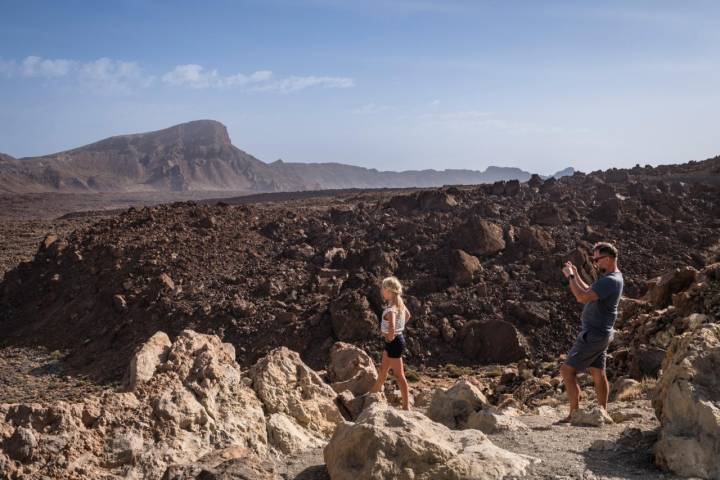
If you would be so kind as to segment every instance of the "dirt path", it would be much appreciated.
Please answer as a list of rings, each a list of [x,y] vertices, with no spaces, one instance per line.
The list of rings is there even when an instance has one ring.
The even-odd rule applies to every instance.
[[[531,478],[550,479],[670,479],[680,478],[658,470],[653,463],[652,447],[655,442],[659,425],[648,400],[638,400],[630,403],[623,402],[610,406],[610,412],[617,410],[639,417],[620,423],[602,427],[580,427],[568,425],[553,425],[562,417],[563,409],[543,409],[543,415],[524,415],[519,418],[532,429],[525,432],[508,432],[489,435],[495,444],[514,452],[526,454],[541,459],[541,463],[535,467]]]

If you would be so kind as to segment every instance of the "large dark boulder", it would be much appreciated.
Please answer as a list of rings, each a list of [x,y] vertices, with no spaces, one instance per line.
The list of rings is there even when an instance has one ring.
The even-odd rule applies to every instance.
[[[698,271],[695,268],[688,266],[669,271],[662,275],[647,282],[648,289],[644,299],[657,308],[663,308],[669,305],[672,300],[672,295],[684,290],[697,280]]]
[[[557,226],[565,224],[569,221],[567,213],[552,202],[547,204],[542,204],[532,208],[530,212],[531,222],[540,225]]]
[[[378,244],[359,251],[355,251],[348,255],[345,262],[345,267],[352,270],[363,269],[369,272],[373,272],[380,275],[386,275],[391,274],[397,269],[398,264],[393,253],[383,250]]]
[[[347,290],[331,303],[329,308],[330,312],[333,331],[338,339],[342,341],[350,341],[367,339],[379,336],[379,320],[375,313],[371,310],[369,302],[367,298],[358,291]]]
[[[499,319],[486,320],[488,321],[473,320],[467,323],[463,329],[462,340],[463,353],[466,357],[488,363],[507,363],[517,361],[527,357],[529,353],[529,348],[526,340],[513,324]]]
[[[549,251],[555,248],[555,243],[551,235],[541,228],[520,226],[517,230],[517,243],[521,246],[523,251]]]
[[[623,202],[620,198],[612,197],[600,203],[600,205],[590,212],[589,217],[594,220],[610,224],[616,223],[620,221],[625,211]]]
[[[455,197],[447,193],[439,190],[429,190],[420,192],[417,197],[417,200],[419,208],[424,211],[451,211],[457,204]]]
[[[523,324],[535,326],[541,326],[547,324],[550,319],[550,314],[547,308],[542,302],[530,301],[524,301],[520,302],[516,301],[508,301],[508,313]]]
[[[475,273],[481,270],[482,266],[478,258],[460,249],[450,251],[448,268],[449,270],[449,280],[455,284],[465,285],[471,282]]]
[[[451,245],[474,255],[482,256],[494,254],[505,249],[506,245],[503,234],[503,230],[501,226],[489,221],[475,217],[471,217],[453,234]]]

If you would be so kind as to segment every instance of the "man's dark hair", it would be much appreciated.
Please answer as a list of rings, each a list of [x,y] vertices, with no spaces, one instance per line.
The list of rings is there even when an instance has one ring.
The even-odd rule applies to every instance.
[[[610,243],[606,242],[597,242],[593,247],[593,251],[598,251],[602,255],[606,255],[614,258],[618,258],[618,251],[616,247]]]

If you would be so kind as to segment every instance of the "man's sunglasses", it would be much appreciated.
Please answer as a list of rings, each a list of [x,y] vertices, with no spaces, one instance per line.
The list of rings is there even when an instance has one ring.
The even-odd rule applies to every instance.
[[[597,257],[592,257],[591,261],[593,262],[591,263],[596,263],[600,260],[608,257],[608,255],[605,255]]]

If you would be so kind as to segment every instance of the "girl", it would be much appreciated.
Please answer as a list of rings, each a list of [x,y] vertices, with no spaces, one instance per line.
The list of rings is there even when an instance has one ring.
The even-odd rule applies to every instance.
[[[404,410],[409,410],[409,395],[407,381],[405,377],[402,356],[405,345],[403,333],[406,323],[410,320],[411,316],[402,299],[402,285],[395,276],[386,278],[382,281],[381,294],[387,305],[383,312],[381,322],[381,332],[385,340],[380,369],[378,378],[369,393],[377,393],[382,389],[389,370],[392,369],[394,375],[400,388],[402,397],[402,405]]]

